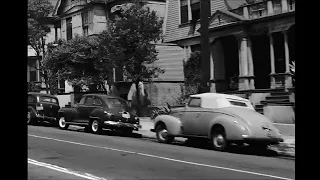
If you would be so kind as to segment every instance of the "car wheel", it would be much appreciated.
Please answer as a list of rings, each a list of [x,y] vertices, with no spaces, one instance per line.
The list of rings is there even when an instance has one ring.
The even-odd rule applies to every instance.
[[[156,128],[156,135],[158,142],[163,143],[170,143],[174,140],[174,136],[172,136],[168,135],[168,132],[165,125],[163,124],[159,124]]]
[[[125,128],[127,129],[123,129],[123,133],[127,135],[131,135],[133,133],[133,129],[129,128]]]
[[[69,125],[70,124],[67,124],[64,116],[61,116],[59,119],[58,123],[59,127],[59,128],[64,130],[68,129]]]
[[[36,125],[37,123],[37,121],[33,112],[31,111],[33,110],[28,110],[27,117],[27,124],[30,125]]]
[[[100,134],[102,129],[101,129],[99,121],[97,119],[93,119],[95,120],[92,120],[90,126],[91,128],[91,132],[95,134]]]
[[[213,149],[218,151],[222,151],[226,150],[228,144],[225,133],[223,129],[217,129],[216,131],[215,129],[212,135],[212,141]]]
[[[32,123],[32,118],[31,113],[32,112],[28,111],[27,116],[27,123],[28,125]]]

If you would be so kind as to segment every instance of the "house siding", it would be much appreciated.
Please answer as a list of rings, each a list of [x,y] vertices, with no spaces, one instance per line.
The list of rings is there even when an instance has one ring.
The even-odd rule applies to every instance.
[[[157,61],[155,61],[153,65],[160,68],[165,70],[165,74],[160,74],[158,77],[153,79],[155,81],[182,81],[184,80],[183,67],[183,62],[185,55],[184,49],[180,47],[175,45],[162,45],[160,44],[156,46],[157,53],[158,51]]]
[[[200,22],[198,22],[194,31],[193,32],[193,28],[191,24],[187,24],[181,25],[179,28],[180,22],[180,13],[179,0],[168,0],[169,2],[168,13],[168,17],[166,26],[166,30],[164,38],[164,42],[171,42],[188,38],[195,37],[199,36],[201,34],[197,31],[200,27]],[[227,9],[224,0],[211,0],[211,14],[212,14],[217,11],[215,10]]]

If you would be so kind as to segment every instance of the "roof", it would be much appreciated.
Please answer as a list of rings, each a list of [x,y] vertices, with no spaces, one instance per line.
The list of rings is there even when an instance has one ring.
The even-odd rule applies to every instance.
[[[247,1],[245,0],[225,0],[225,2],[230,8],[231,9],[235,9],[241,6],[242,5],[247,3]]]
[[[221,98],[226,98],[238,100],[243,101],[249,101],[248,99],[242,98],[238,96],[226,94],[216,93],[204,93],[200,94],[190,95],[190,97],[208,98],[214,98],[212,99]]]

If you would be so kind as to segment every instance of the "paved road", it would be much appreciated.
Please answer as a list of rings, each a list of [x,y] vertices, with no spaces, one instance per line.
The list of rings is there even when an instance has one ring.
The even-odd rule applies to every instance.
[[[78,172],[83,172],[107,179],[179,179],[252,179],[295,179],[295,161],[270,157],[221,152],[217,152],[212,150],[175,145],[162,144],[146,139],[134,137],[123,137],[112,134],[106,135],[97,135],[69,130],[65,131],[50,127],[32,126],[28,126],[28,158],[38,161],[54,165]]]

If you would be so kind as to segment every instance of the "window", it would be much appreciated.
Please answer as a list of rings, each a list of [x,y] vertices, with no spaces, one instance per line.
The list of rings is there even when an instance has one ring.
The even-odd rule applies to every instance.
[[[200,0],[189,0],[191,1],[190,5],[191,3],[191,10],[192,20],[199,20],[200,18]]]
[[[61,79],[57,82],[59,83],[58,86],[59,84],[58,88],[61,89],[65,89],[65,80],[63,79]]]
[[[92,106],[94,101],[93,97],[87,97],[87,98],[84,105],[87,106]]]
[[[45,102],[58,104],[57,100],[54,98],[45,96],[41,96],[43,97],[40,97],[40,102]]]
[[[28,103],[36,103],[36,97],[35,99],[32,95],[28,95]]]
[[[93,105],[100,106],[102,105],[102,103],[100,99],[94,98],[93,103]]]
[[[83,32],[83,36],[88,36],[88,32],[89,20],[89,15],[88,11],[83,13],[82,14],[82,24]]]
[[[295,9],[295,0],[289,0],[288,5],[289,3],[289,9],[290,11],[294,11]]]
[[[88,36],[88,26],[84,26],[86,27],[83,27],[83,36]]]
[[[187,106],[192,107],[201,107],[201,99],[199,98],[191,98],[189,102],[189,105]]]
[[[228,101],[229,101],[231,105],[238,106],[247,107],[247,104],[244,102],[239,101],[235,100],[228,99]]]
[[[67,29],[66,28],[67,34],[67,40],[73,39],[72,38],[72,18],[70,17],[66,19],[66,23]]]
[[[86,97],[82,97],[82,98],[79,103],[81,105],[83,105]]]
[[[188,22],[188,0],[180,0],[180,9],[181,23],[185,23]]]
[[[38,81],[37,80],[37,75],[36,71],[29,71],[30,77],[30,82]]]

